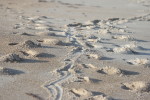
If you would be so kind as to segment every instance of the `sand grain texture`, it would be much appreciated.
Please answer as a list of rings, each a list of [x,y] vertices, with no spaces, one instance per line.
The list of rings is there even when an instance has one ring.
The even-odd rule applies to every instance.
[[[0,0],[0,67],[0,100],[114,100],[149,100],[150,96],[150,84],[149,86],[150,78],[149,67],[150,51],[150,26],[150,0]]]

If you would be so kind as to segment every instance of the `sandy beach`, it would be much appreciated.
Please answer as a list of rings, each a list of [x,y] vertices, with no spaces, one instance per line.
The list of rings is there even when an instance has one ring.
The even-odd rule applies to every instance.
[[[150,32],[150,0],[0,0],[0,76],[0,100],[150,100]]]

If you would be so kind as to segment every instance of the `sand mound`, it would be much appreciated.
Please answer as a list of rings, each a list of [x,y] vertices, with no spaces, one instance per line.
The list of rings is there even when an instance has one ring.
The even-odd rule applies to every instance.
[[[30,56],[35,57],[37,57],[39,54],[40,56],[40,53],[36,51],[32,50],[29,50],[25,52]]]
[[[93,44],[87,41],[86,43],[85,41],[85,45],[90,48],[94,48]]]
[[[135,59],[126,61],[130,64],[137,65],[144,65],[149,63],[149,60],[147,59],[141,59],[137,58]]]
[[[71,93],[72,91],[75,95],[80,96],[87,96],[91,94],[86,90],[82,88],[77,89],[73,88],[72,90],[71,88]]]
[[[75,47],[70,51],[73,53],[81,52],[83,49],[82,47]]]
[[[114,100],[112,98],[102,95],[98,95],[94,96],[90,97],[92,98],[86,99],[89,100]]]
[[[114,33],[122,33],[127,32],[123,29],[115,27],[111,27],[109,30],[109,32]]]
[[[128,45],[124,45],[120,47],[113,48],[113,52],[117,53],[124,52],[132,52],[133,53],[135,51],[131,50],[136,47],[138,47],[134,44],[126,44]]]
[[[92,64],[78,64],[81,66],[85,68],[89,68],[96,69],[97,67]]]
[[[78,82],[82,82],[93,83],[99,83],[101,81],[98,79],[90,78],[86,76],[84,77],[78,77]]]
[[[126,35],[123,35],[119,36],[112,36],[113,39],[123,40],[127,40],[131,38],[130,37],[129,35],[125,36]]]
[[[100,59],[101,57],[97,54],[87,54],[88,58]]]
[[[19,55],[11,53],[12,54],[3,55],[5,56],[0,57],[0,61],[5,62],[19,62],[23,59],[19,57]]]
[[[37,32],[36,35],[42,36],[40,35],[45,36],[55,36],[56,34],[52,32]]]
[[[60,43],[62,41],[55,39],[44,39],[43,42],[44,44],[48,44],[55,45]]]
[[[19,35],[31,36],[35,36],[34,35],[24,32]]]
[[[145,82],[141,81],[135,81],[137,82],[123,83],[123,87],[129,90],[140,92],[149,92],[150,90],[150,83]]]
[[[105,34],[109,33],[108,29],[101,29],[97,32],[101,34]]]
[[[97,41],[97,39],[87,39],[88,42],[91,42],[96,43]]]
[[[69,42],[67,42],[59,41],[55,44],[61,46],[68,46],[73,44]]]
[[[8,68],[6,68],[0,67],[0,75],[15,75],[25,73],[21,71]]]
[[[49,28],[45,26],[38,26],[36,27],[35,28],[35,29],[40,30],[45,30]]]
[[[128,51],[128,49],[124,47],[117,47],[113,49],[113,52],[118,53]]]
[[[78,77],[79,80],[77,81],[84,82],[88,82],[89,83],[90,82],[90,78],[88,77]]]
[[[27,56],[32,57],[36,57],[49,58],[55,57],[55,55],[41,52],[41,53],[34,50],[30,50],[26,51],[19,51],[22,53]]]
[[[126,23],[130,20],[124,19],[122,19],[118,21],[117,24],[121,24]]]
[[[47,2],[47,0],[38,0],[38,2]]]
[[[105,74],[112,75],[119,75],[123,74],[121,69],[113,67],[108,66],[106,67],[101,68],[98,72]]]
[[[35,24],[35,29],[40,30],[48,30],[46,29],[51,28],[47,26],[42,24]]]
[[[37,44],[30,40],[28,40],[24,42],[20,45],[26,48],[34,48],[42,46],[40,45],[42,44]]]
[[[83,80],[87,82],[91,82],[90,81],[89,77],[83,77]]]

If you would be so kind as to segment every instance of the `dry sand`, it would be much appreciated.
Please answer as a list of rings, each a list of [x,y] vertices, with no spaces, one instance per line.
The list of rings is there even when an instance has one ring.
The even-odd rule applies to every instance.
[[[150,0],[0,0],[0,76],[0,100],[149,100],[150,96],[150,40]]]

